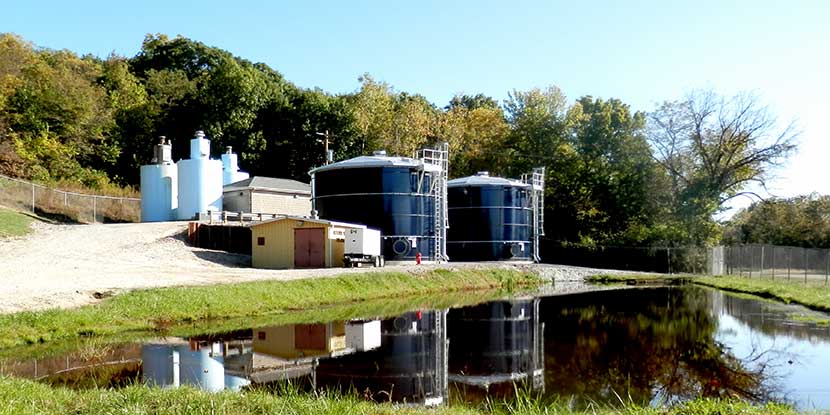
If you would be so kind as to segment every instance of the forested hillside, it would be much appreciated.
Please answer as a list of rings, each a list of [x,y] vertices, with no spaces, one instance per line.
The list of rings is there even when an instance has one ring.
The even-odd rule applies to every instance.
[[[324,161],[323,145],[315,133],[329,131],[338,161],[382,148],[395,155],[411,155],[420,147],[447,140],[451,147],[451,176],[458,177],[484,170],[514,178],[536,166],[547,166],[547,238],[565,244],[635,246],[712,243],[720,237],[720,230],[712,217],[726,201],[744,191],[748,182],[763,181],[772,166],[784,159],[794,149],[792,129],[780,129],[771,114],[751,96],[721,97],[709,92],[696,92],[678,101],[667,102],[650,113],[636,112],[621,100],[586,96],[570,101],[557,86],[512,92],[503,103],[481,94],[458,95],[445,105],[436,105],[417,93],[400,91],[367,75],[360,77],[353,93],[334,95],[318,89],[300,89],[264,63],[255,63],[187,38],[147,35],[137,56],[99,58],[37,47],[13,34],[0,35],[0,173],[45,182],[77,183],[95,189],[138,185],[138,166],[149,162],[157,136],[164,135],[173,140],[175,159],[186,157],[188,142],[195,130],[205,130],[217,155],[227,145],[240,155],[240,165],[252,174],[308,180],[308,170]]]

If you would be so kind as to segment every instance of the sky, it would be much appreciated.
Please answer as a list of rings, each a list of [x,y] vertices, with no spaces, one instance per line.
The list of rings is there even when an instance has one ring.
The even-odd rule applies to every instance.
[[[360,87],[357,78],[366,72],[402,91],[421,94],[442,107],[457,93],[482,93],[503,101],[511,91],[556,85],[573,101],[584,95],[623,100],[635,110],[650,111],[660,102],[682,98],[684,94],[697,89],[711,89],[726,96],[747,91],[758,95],[784,126],[794,120],[799,131],[799,151],[775,172],[768,185],[771,195],[784,197],[817,192],[830,195],[830,78],[830,1],[705,0],[693,1],[486,1],[269,1],[118,1],[0,0],[0,32],[13,32],[43,48],[71,50],[80,54],[135,56],[146,34],[182,35],[255,62],[264,62],[301,87],[317,87],[332,93],[351,92]],[[747,200],[737,200],[738,207],[749,204]]]

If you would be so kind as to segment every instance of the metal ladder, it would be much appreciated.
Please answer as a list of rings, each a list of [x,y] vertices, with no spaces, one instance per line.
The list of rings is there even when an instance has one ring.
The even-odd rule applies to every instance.
[[[540,236],[544,236],[544,198],[545,176],[545,167],[538,167],[533,169],[530,173],[522,175],[522,182],[532,185],[532,193],[531,197],[533,221],[533,253],[534,261],[538,262],[541,260],[539,250],[540,240]]]
[[[426,148],[419,151],[419,158],[426,164],[436,165],[440,167],[440,172],[432,176],[431,190],[434,200],[434,245],[435,261],[448,261],[449,259],[446,253],[446,232],[449,227],[447,211],[447,192],[448,170],[449,160],[448,156],[449,150],[449,144],[445,142],[439,145],[435,148]]]

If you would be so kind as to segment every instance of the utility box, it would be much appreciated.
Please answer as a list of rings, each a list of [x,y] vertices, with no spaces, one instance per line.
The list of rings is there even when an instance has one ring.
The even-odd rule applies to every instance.
[[[361,320],[359,321],[350,321],[345,324],[346,342],[346,346],[357,351],[365,351],[378,348],[381,344],[381,327],[380,320],[365,321]]]
[[[354,229],[347,229],[345,237],[345,249],[344,254],[349,255],[377,256],[381,255],[380,246],[381,239],[379,230],[360,228]]]

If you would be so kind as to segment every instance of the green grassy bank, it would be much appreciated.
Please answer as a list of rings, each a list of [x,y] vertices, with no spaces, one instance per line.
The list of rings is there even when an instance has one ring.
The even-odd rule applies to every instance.
[[[530,414],[684,414],[692,415],[717,414],[791,414],[796,412],[786,406],[778,405],[755,406],[739,401],[698,400],[670,408],[646,408],[633,405],[623,405],[616,407],[597,405],[583,411],[570,410],[567,401],[544,403],[528,398],[522,398],[507,402],[489,401],[476,406],[452,405],[435,408],[407,407],[371,403],[349,396],[324,395],[320,398],[289,391],[278,395],[263,391],[209,393],[190,388],[164,389],[135,386],[118,389],[72,390],[60,387],[52,387],[31,381],[0,377],[0,414],[111,414],[115,413],[130,414],[359,414],[442,414],[450,415],[503,414],[519,415]]]
[[[720,289],[726,291],[749,294],[756,296],[786,303],[793,303],[803,305],[814,310],[830,312],[830,286],[825,285],[824,281],[789,281],[780,279],[774,280],[770,278],[752,278],[729,276],[692,276],[686,275],[674,276],[652,275],[600,275],[587,278],[586,281],[599,284],[626,284],[631,285],[656,284],[677,284],[688,283]]]
[[[695,284],[707,286],[723,290],[750,294],[787,303],[793,303],[800,304],[815,310],[830,312],[830,287],[822,281],[810,281],[806,283],[793,281],[726,276],[700,277],[693,280]]]
[[[346,305],[387,299],[394,304],[401,304],[402,299],[424,297],[440,298],[459,293],[491,289],[509,290],[534,287],[542,282],[537,275],[513,269],[489,269],[435,270],[417,273],[387,272],[342,275],[337,277],[288,281],[270,281],[190,287],[179,287],[133,291],[106,299],[97,304],[73,309],[61,309],[0,315],[0,349],[85,337],[111,336],[119,333],[157,331],[166,332],[172,327],[182,332],[182,327],[198,322],[200,326],[222,327],[226,329],[251,327],[252,321],[273,322],[281,315],[296,311],[305,311],[307,319],[332,317],[324,312],[335,305]],[[346,314],[342,309],[337,311],[338,315]]]
[[[31,231],[30,226],[33,220],[31,217],[15,211],[0,207],[0,238],[25,235]]]

